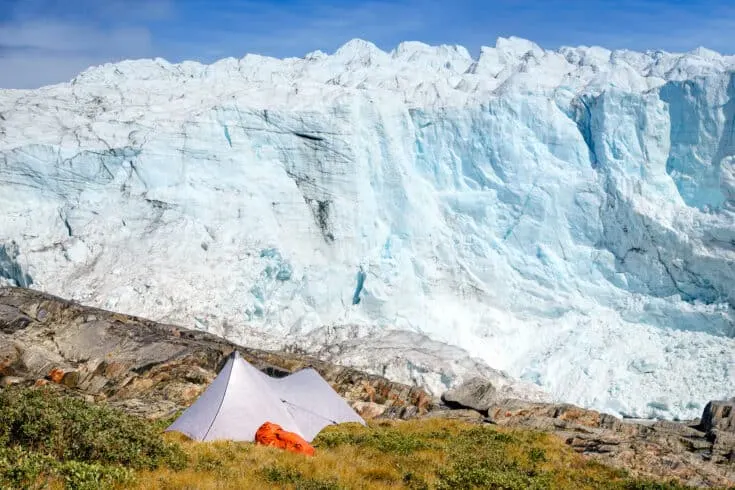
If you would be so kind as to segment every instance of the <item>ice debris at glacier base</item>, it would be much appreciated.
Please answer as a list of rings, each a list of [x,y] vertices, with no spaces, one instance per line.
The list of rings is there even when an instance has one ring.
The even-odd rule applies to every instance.
[[[91,68],[69,82],[32,91],[0,90],[0,245],[13,252],[2,265],[4,282],[32,277],[33,287],[103,307],[207,329],[236,341],[275,346],[296,344],[339,361],[422,384],[437,392],[490,365],[543,388],[559,399],[628,416],[695,417],[709,399],[733,396],[735,389],[733,309],[735,295],[735,59],[702,49],[687,53],[612,51],[597,47],[545,50],[525,39],[500,39],[474,60],[464,48],[405,42],[388,54],[365,41],[353,40],[331,55],[319,52],[282,60],[252,55],[208,65],[191,62],[174,65],[161,59],[130,61]]]

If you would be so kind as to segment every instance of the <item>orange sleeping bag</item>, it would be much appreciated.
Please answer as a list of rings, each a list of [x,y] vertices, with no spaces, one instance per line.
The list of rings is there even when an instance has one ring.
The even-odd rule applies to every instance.
[[[297,434],[290,432],[284,430],[280,425],[268,422],[266,422],[256,431],[255,438],[255,442],[263,445],[275,447],[287,450],[292,452],[301,453],[309,456],[313,456],[315,451],[313,447],[301,437]]]

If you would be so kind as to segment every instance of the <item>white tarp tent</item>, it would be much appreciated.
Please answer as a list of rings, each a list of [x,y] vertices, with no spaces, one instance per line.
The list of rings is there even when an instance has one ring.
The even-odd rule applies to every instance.
[[[280,379],[271,377],[252,366],[240,356],[239,352],[234,351],[216,378],[204,392],[166,431],[179,431],[196,440],[207,441],[222,439],[245,441],[253,441],[257,429],[265,422],[276,423],[286,430],[298,434],[310,443],[325,426],[338,423],[355,422],[365,425],[364,421],[314,369],[305,369]]]

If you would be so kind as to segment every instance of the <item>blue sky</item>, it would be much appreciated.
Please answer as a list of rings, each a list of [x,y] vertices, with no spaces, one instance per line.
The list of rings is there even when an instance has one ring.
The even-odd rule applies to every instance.
[[[463,44],[476,56],[481,45],[494,45],[496,37],[513,35],[533,40],[545,48],[556,48],[563,45],[600,45],[611,48],[648,49],[687,51],[702,46],[729,54],[735,53],[735,0],[674,1],[648,0],[548,0],[544,1],[496,0],[328,0],[322,1],[288,0],[253,1],[215,0],[0,0],[0,88],[28,88],[67,80],[88,66],[122,59],[160,56],[174,62],[189,59],[209,62],[227,56],[241,57],[248,52],[277,56],[301,56],[316,49],[331,52],[352,38],[367,39],[387,51],[403,40],[417,40],[433,44]]]

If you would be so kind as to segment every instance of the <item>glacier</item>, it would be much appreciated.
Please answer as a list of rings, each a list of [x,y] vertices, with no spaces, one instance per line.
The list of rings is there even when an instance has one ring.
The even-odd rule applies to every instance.
[[[68,82],[27,91],[0,89],[0,283],[36,288],[92,305],[207,330],[237,342],[264,347],[302,349],[399,380],[420,384],[436,395],[475,374],[506,373],[527,388],[538,387],[557,399],[628,417],[694,418],[709,399],[733,396],[735,380],[735,58],[701,48],[688,53],[613,51],[598,47],[565,47],[552,51],[520,38],[501,38],[474,58],[464,47],[404,42],[388,53],[366,41],[352,40],[332,54],[317,51],[300,58],[275,59],[256,55],[224,59],[210,65],[150,58],[92,67]]]

